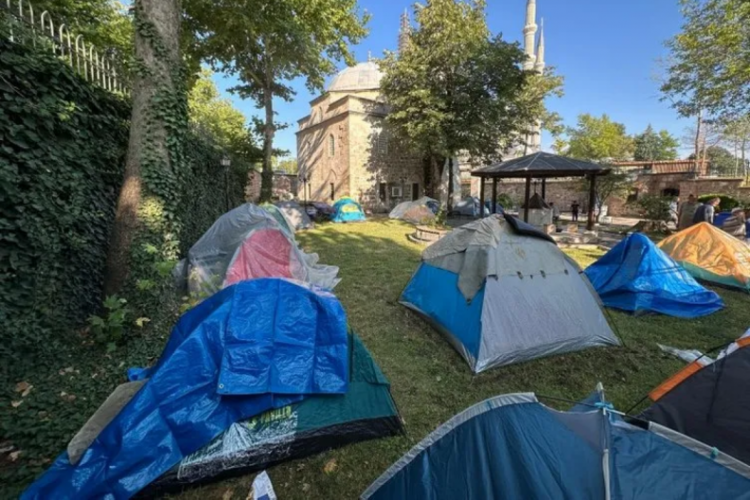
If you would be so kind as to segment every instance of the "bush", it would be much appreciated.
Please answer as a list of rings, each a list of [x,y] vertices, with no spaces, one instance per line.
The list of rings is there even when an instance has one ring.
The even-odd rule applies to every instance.
[[[497,203],[502,206],[507,210],[513,208],[515,205],[513,200],[511,196],[506,193],[502,193],[497,196]]]
[[[124,99],[89,84],[49,51],[9,42],[0,32],[0,193],[0,223],[2,244],[0,262],[0,358],[42,348],[53,353],[57,331],[69,331],[99,309],[109,233],[120,184],[128,138],[129,106]]]
[[[672,198],[655,195],[646,195],[639,198],[637,202],[642,211],[644,218],[653,222],[667,222],[670,217],[670,203],[672,202]]]
[[[729,195],[721,194],[709,194],[698,197],[698,202],[705,203],[715,198],[720,198],[721,202],[719,208],[722,211],[730,211],[735,208],[742,206],[741,202],[737,199]]]

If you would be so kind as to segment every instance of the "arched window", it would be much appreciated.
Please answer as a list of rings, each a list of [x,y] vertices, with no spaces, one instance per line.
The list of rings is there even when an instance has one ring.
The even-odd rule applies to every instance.
[[[329,157],[333,157],[335,154],[335,139],[333,135],[334,134],[330,134],[328,142],[329,142]]]

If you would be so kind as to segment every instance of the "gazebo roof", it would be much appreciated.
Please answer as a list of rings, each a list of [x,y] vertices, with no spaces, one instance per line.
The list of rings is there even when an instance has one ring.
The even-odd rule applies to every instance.
[[[598,175],[604,175],[609,173],[611,169],[592,162],[566,157],[544,152],[533,153],[533,154],[491,165],[472,171],[472,176],[495,178],[523,178],[528,177],[539,178],[587,176],[591,174]]]

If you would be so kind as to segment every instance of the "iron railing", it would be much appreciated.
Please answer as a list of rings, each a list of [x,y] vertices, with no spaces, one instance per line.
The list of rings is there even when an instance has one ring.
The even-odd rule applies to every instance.
[[[43,41],[49,46],[51,51],[69,64],[77,73],[88,81],[108,91],[127,94],[129,90],[119,62],[111,55],[103,54],[92,44],[85,41],[82,35],[76,35],[63,23],[56,23],[48,11],[36,12],[31,2],[27,0],[0,0],[0,6],[8,15],[4,16],[9,20],[8,35],[12,42],[21,43],[31,43],[35,46]]]

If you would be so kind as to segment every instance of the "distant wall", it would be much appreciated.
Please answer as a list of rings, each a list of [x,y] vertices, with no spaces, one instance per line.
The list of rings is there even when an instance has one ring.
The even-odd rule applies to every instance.
[[[298,176],[295,174],[277,174],[275,173],[273,177],[272,198],[278,200],[282,200],[296,198],[298,197]],[[248,202],[256,203],[260,200],[261,182],[261,172],[254,170],[250,170],[248,174],[247,184],[245,190],[245,197]]]

